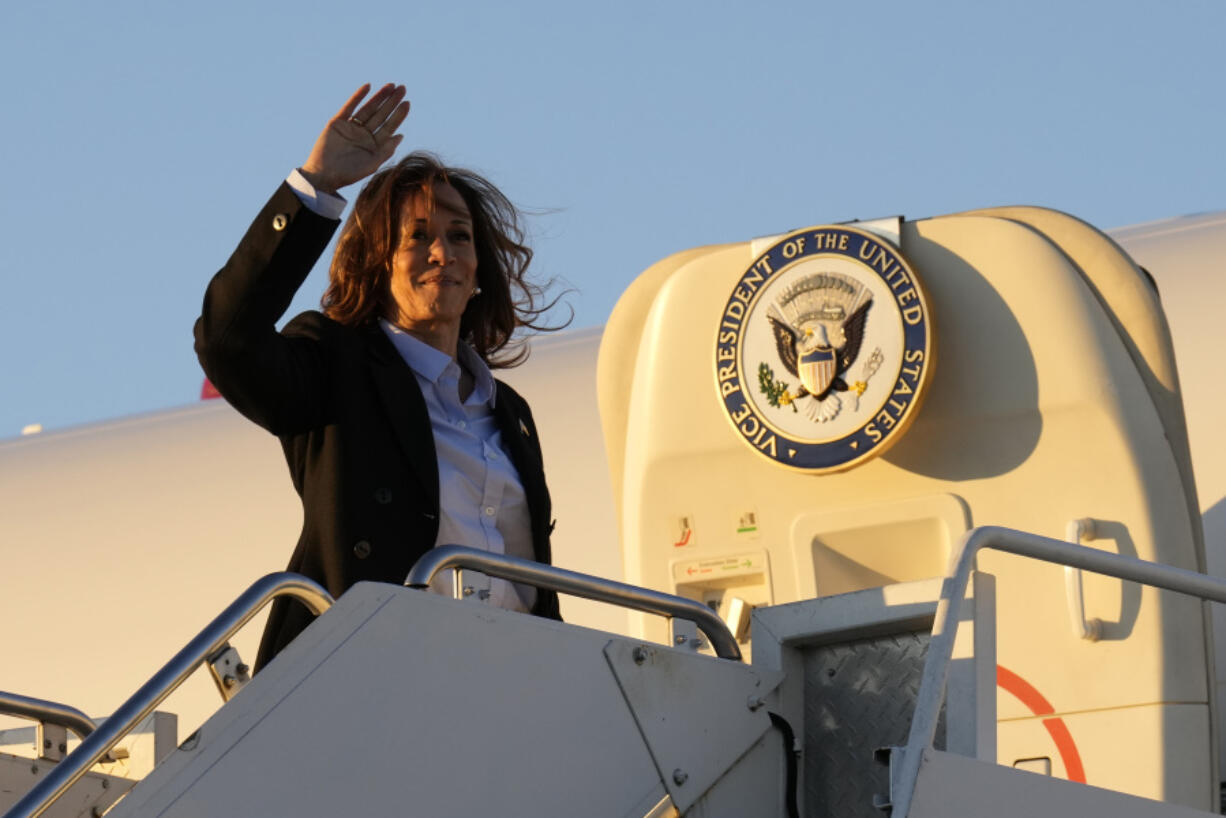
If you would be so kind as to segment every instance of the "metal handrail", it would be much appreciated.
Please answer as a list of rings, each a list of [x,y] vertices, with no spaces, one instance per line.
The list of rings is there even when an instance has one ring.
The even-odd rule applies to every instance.
[[[217,616],[191,641],[98,727],[5,814],[3,818],[36,818],[104,756],[118,741],[152,712],[156,707],[266,604],[275,597],[289,596],[301,602],[316,615],[323,614],[334,601],[326,590],[312,580],[294,573],[281,572],[262,577]]]
[[[913,797],[924,750],[932,748],[941,706],[944,700],[956,633],[967,585],[979,551],[991,549],[1085,570],[1226,604],[1226,582],[1196,572],[1102,551],[1038,535],[1001,527],[984,526],[968,531],[960,541],[956,568],[944,582],[936,613],[913,718],[898,778],[899,791],[893,805],[893,815],[906,818]]]
[[[0,715],[10,715],[33,720],[42,725],[52,725],[61,727],[74,733],[79,738],[84,739],[97,728],[96,723],[80,710],[67,704],[25,696],[7,691],[0,691]],[[127,756],[125,749],[115,752],[108,751],[101,760],[110,763],[117,761]]]
[[[0,714],[16,716],[66,728],[83,740],[98,727],[85,713],[70,705],[44,700],[4,691],[0,691]]]
[[[740,661],[741,653],[735,638],[718,615],[707,606],[693,600],[507,555],[497,555],[460,545],[443,545],[430,550],[418,560],[409,573],[405,585],[424,590],[436,574],[450,568],[478,570],[486,575],[650,613],[692,621],[708,638],[718,657]]]

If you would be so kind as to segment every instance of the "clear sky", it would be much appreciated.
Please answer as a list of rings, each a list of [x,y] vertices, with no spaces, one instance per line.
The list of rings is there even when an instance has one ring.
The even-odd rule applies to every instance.
[[[488,175],[518,204],[541,213],[532,221],[538,275],[569,281],[576,328],[603,323],[621,291],[644,267],[676,251],[819,223],[897,214],[916,218],[983,206],[1034,203],[1066,210],[1105,228],[1226,207],[1223,95],[1226,4],[1218,0],[1163,3],[1120,2],[749,3],[421,2],[47,2],[7,2],[0,14],[0,76],[5,195],[0,198],[0,439],[36,422],[49,429],[193,402],[202,379],[190,342],[204,287],[271,191],[306,155],[322,124],[360,83],[404,82],[413,105],[401,150],[423,146]],[[308,280],[291,311],[314,307],[323,288],[325,261]]]

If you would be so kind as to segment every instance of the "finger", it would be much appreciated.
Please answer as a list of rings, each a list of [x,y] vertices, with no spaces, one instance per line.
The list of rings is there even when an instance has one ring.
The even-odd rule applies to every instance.
[[[405,97],[406,91],[405,86],[396,86],[380,101],[378,106],[364,122],[372,132],[383,125]]]
[[[374,117],[389,95],[397,89],[395,85],[388,83],[383,86],[353,114],[349,117],[365,127]]]
[[[399,134],[379,146],[376,152],[377,161],[380,165],[388,160],[393,155],[403,139],[405,135]]]
[[[401,102],[394,108],[389,116],[374,134],[376,141],[381,142],[396,136],[396,130],[403,122],[409,113],[410,109],[410,102],[406,100]]]
[[[370,88],[370,83],[365,83],[354,93],[336,115],[334,119],[348,119],[353,115],[353,111],[368,92]]]

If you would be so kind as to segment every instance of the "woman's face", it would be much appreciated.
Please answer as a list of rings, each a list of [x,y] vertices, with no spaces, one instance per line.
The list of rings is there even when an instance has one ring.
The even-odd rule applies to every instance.
[[[425,195],[419,194],[405,202],[401,215],[398,242],[392,261],[388,318],[403,328],[431,334],[454,332],[457,338],[461,316],[476,287],[477,257],[473,239],[473,227],[470,212],[461,195],[449,184],[436,184],[434,188],[434,208],[430,208]]]

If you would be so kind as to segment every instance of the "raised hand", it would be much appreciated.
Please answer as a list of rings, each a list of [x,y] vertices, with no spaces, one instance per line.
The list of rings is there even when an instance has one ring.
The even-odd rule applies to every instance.
[[[393,154],[404,136],[395,132],[409,112],[409,103],[405,98],[405,86],[388,83],[381,88],[359,108],[359,104],[370,90],[370,84],[365,84],[357,90],[335,116],[331,118],[316,141],[300,172],[319,190],[331,193],[371,175]]]

